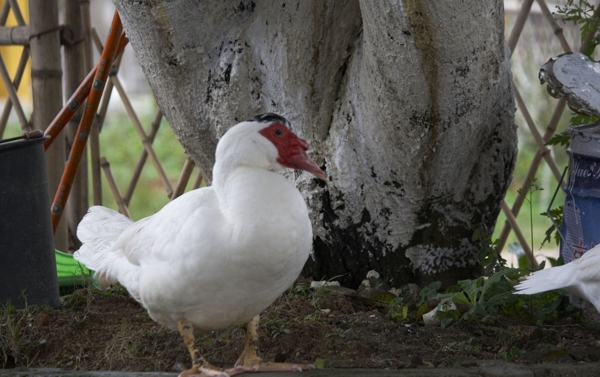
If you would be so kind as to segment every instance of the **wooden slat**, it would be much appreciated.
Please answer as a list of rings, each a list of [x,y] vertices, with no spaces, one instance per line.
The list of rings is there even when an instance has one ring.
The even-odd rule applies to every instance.
[[[184,163],[180,176],[176,185],[174,189],[173,194],[170,199],[173,200],[180,196],[184,192],[194,167],[194,163],[190,157],[187,157]]]
[[[31,131],[31,126],[25,115],[17,94],[17,89],[13,83],[10,77],[7,69],[3,59],[0,56],[0,76],[5,85],[8,94],[12,105],[16,113],[23,132]]]
[[[537,269],[539,266],[527,241],[518,224],[517,220],[511,211],[506,201],[503,201],[502,208],[505,214],[507,219],[516,235],[518,240],[529,260],[530,265],[533,269]]]
[[[148,154],[144,148],[137,163],[124,198],[126,203],[130,203],[132,197],[143,168],[147,160]],[[150,132],[148,136],[152,143],[153,142],[159,129],[163,116],[161,111],[158,110],[153,121],[152,120]]]
[[[22,54],[16,70],[15,75],[12,82],[14,87],[18,90],[29,59],[29,48],[23,48]],[[0,140],[3,136],[13,105],[12,99],[9,97],[6,101],[2,114],[0,117]]]
[[[514,26],[508,39],[508,45],[511,52],[511,56],[515,48],[528,18],[534,0],[524,0],[518,15]]]
[[[121,195],[113,175],[108,160],[104,157],[100,158],[101,166],[103,170],[109,186],[117,204],[119,209],[120,213],[128,217],[131,217],[126,203]]]
[[[29,45],[29,38],[30,32],[28,26],[18,26],[16,27],[0,27],[0,45]]]

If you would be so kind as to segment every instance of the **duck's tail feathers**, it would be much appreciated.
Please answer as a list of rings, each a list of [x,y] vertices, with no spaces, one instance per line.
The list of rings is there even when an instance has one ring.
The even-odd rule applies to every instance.
[[[560,266],[537,271],[515,286],[516,294],[535,294],[553,290],[566,288],[569,284],[571,271],[570,270],[569,265]]]
[[[132,220],[117,212],[102,206],[93,206],[89,210],[80,223],[77,229],[77,235],[82,244],[81,248],[74,253],[74,258],[91,270],[95,271],[98,278],[111,280],[115,278],[114,276],[104,276],[114,262],[121,257],[120,253],[112,250],[113,246],[115,242],[123,231],[133,224]]]

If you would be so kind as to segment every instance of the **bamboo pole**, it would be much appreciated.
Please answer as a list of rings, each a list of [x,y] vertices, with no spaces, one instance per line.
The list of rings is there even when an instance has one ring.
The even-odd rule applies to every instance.
[[[102,98],[99,110],[97,114],[97,123],[99,132],[101,132],[107,115],[111,97],[112,97],[114,85],[112,80],[108,80],[106,84],[105,92]],[[102,43],[96,29],[92,27],[91,34],[91,39],[96,46],[98,51],[101,53],[103,49]],[[122,55],[115,60],[111,69],[110,74],[112,76],[117,74],[119,69]]]
[[[84,44],[84,51],[85,61],[84,66],[88,72],[94,65],[93,56],[92,52],[93,50],[92,46],[91,33],[92,28],[91,23],[90,0],[79,0],[81,6],[82,16]]]
[[[191,158],[187,157],[186,159],[178,180],[170,200],[173,200],[180,196],[184,192],[194,167],[194,164]]]
[[[67,97],[73,95],[77,90],[80,83],[84,80],[86,71],[84,66],[85,60],[83,25],[83,19],[79,0],[65,0],[63,4],[64,14],[64,19],[66,24],[72,32],[73,43],[64,46],[65,68],[65,88]],[[69,231],[71,236],[70,243],[72,250],[76,250],[80,248],[81,244],[76,234],[78,225],[87,211],[89,206],[88,181],[88,162],[87,153],[84,152],[81,159],[80,166],[73,182],[71,194],[67,202],[67,216]],[[82,118],[83,110],[80,106],[67,125],[67,141],[71,147],[74,143],[79,124],[78,120]]]
[[[516,235],[518,240],[529,260],[532,269],[538,269],[539,266],[527,241],[520,228],[516,219],[512,213],[507,203],[503,200],[502,209],[506,216],[508,221],[512,227]]]
[[[111,170],[110,165],[108,161],[104,156],[100,160],[102,168],[105,174],[108,184],[115,199],[117,203],[120,213],[130,218],[131,218],[127,205],[123,199],[121,195]]]
[[[92,127],[89,140],[90,146],[90,170],[91,170],[93,205],[102,205],[102,189],[101,176],[100,153],[99,128],[97,125]],[[85,64],[86,70],[91,70],[93,66],[92,41],[91,34],[92,26],[91,28],[90,1],[88,0],[80,0],[82,11],[84,34],[84,48]]]
[[[15,27],[0,27],[0,45],[29,45],[29,38],[30,32],[28,26],[17,26]]]
[[[73,179],[77,171],[83,150],[90,131],[108,74],[116,53],[120,38],[123,37],[121,19],[116,11],[107,37],[107,41],[98,66],[92,87],[75,141],[70,153],[66,168],[62,176],[60,188],[54,197],[52,215],[53,225],[55,229],[62,215],[66,199],[68,198],[70,192]]]
[[[106,84],[105,94],[104,94],[96,116],[96,122],[99,134],[102,131],[110,103],[110,100],[112,96],[114,86],[111,80],[108,80]]]
[[[147,159],[148,155],[147,151],[144,148],[136,166],[124,198],[125,202],[129,204],[140,176],[143,168]],[[151,142],[153,142],[159,129],[163,114],[159,108],[151,124],[151,129],[148,137]]]
[[[0,25],[5,26],[7,21],[10,10],[10,3],[6,1],[3,4],[2,8],[0,11]]]
[[[516,46],[521,34],[528,17],[534,0],[525,0],[522,5],[518,15],[514,26],[508,39],[508,45],[512,54]]]
[[[32,120],[34,129],[46,129],[54,117],[60,110],[62,106],[62,69],[60,49],[60,39],[58,25],[58,5],[57,1],[37,0],[29,0],[31,38],[30,43],[32,84],[33,92],[33,106],[34,110]],[[65,145],[64,138],[58,138],[56,143],[46,153],[46,158],[48,173],[49,193],[57,192],[61,175],[65,165]],[[59,227],[58,222],[54,224],[55,242],[55,248],[64,251],[68,249],[68,239],[66,222],[62,221]],[[20,13],[15,7],[16,1],[10,1],[14,13],[19,23]],[[16,109],[17,102],[13,100]]]

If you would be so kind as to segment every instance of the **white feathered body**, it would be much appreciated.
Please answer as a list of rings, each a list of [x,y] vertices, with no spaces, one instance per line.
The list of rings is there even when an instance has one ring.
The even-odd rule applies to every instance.
[[[185,319],[201,330],[214,330],[245,323],[264,310],[293,283],[301,271],[312,249],[312,230],[305,202],[296,187],[264,162],[260,156],[252,156],[252,151],[244,153],[235,141],[225,142],[228,152],[217,151],[217,162],[215,166],[213,186],[188,192],[167,205],[154,215],[135,222],[118,213],[103,207],[92,207],[79,226],[78,235],[84,246],[73,255],[99,276],[117,280],[146,308],[153,319],[172,329],[177,329],[176,320]],[[274,147],[265,145],[269,154],[277,154]],[[264,142],[261,135],[249,145]],[[249,159],[236,162],[234,155]]]
[[[588,251],[581,257],[565,265],[537,271],[515,287],[518,294],[532,294],[544,292],[557,289],[563,289],[571,294],[589,301],[600,313],[600,244]]]

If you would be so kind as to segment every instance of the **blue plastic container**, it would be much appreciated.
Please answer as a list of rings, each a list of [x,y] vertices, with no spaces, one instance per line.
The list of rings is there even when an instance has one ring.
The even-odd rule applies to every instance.
[[[568,128],[571,140],[567,152],[569,156],[569,175],[565,191],[566,195],[563,216],[563,242],[561,242],[561,253],[565,264],[580,257],[587,251],[600,243],[600,122],[592,124]]]

